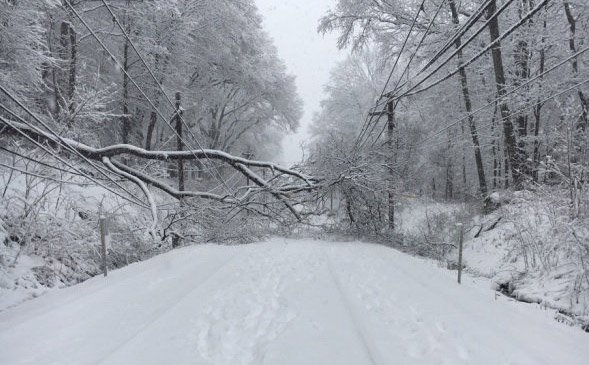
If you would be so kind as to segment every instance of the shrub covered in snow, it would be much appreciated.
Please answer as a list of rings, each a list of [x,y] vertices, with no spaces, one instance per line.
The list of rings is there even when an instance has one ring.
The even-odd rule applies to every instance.
[[[152,241],[145,238],[145,212],[118,201],[105,190],[90,186],[85,186],[75,179],[70,179],[68,183],[51,181],[34,176],[13,173],[2,176],[0,203],[0,290],[12,295],[1,295],[0,308],[15,304],[46,289],[67,286],[83,281],[101,272],[100,235],[98,225],[99,209],[108,216],[111,241],[108,251],[108,264],[110,268],[116,268],[151,256],[159,250]]]
[[[567,191],[554,188],[549,191],[525,191],[512,193],[507,204],[503,204],[499,209],[490,215],[473,221],[478,228],[468,235],[465,247],[465,259],[470,270],[494,279],[497,288],[521,300],[542,303],[569,313],[581,315],[589,315],[589,214],[573,212],[567,198]]]

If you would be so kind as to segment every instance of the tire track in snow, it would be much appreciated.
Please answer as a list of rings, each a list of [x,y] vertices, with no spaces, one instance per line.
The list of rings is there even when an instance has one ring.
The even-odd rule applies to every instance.
[[[338,277],[334,271],[330,256],[323,248],[321,251],[325,258],[330,277],[341,299],[342,304],[348,314],[348,317],[353,326],[365,352],[369,360],[372,365],[380,365],[385,363],[377,360],[377,351],[373,349],[369,338],[366,332],[361,325],[357,313],[354,309]]]
[[[424,363],[427,359],[429,354],[443,348],[450,350],[443,355],[452,359],[434,363],[447,364],[459,364],[466,360],[466,352],[462,349],[455,349],[462,354],[458,356],[445,341],[446,332],[444,324],[439,322],[429,323],[420,309],[407,303],[404,299],[410,294],[403,290],[395,291],[385,290],[387,280],[392,276],[382,276],[386,270],[377,270],[381,263],[386,266],[386,262],[379,257],[378,262],[370,260],[363,255],[353,255],[353,260],[337,251],[337,262],[341,268],[345,267],[348,274],[349,289],[358,296],[349,298],[363,314],[371,335],[380,334],[376,337],[381,341],[380,345],[385,346],[382,355],[387,358],[397,358],[403,364]],[[417,284],[417,280],[409,275],[405,276],[395,264],[394,268],[399,275],[394,276],[398,282]],[[389,344],[382,343],[383,336],[389,339]],[[348,250],[343,247],[339,250]]]
[[[440,282],[430,275],[437,275],[437,267],[426,267],[420,271],[411,270],[411,265],[416,265],[412,259],[401,257],[397,251],[385,251],[378,255],[364,253],[350,246],[348,253],[336,252],[340,257],[335,261],[358,275],[350,276],[350,281],[358,292],[374,287],[380,286],[396,293],[400,301],[391,307],[389,302],[385,307],[382,318],[395,324],[396,331],[386,335],[402,344],[404,355],[409,357],[400,363],[465,364],[473,363],[472,356],[494,360],[477,363],[526,364],[546,364],[545,360],[538,356],[534,350],[523,351],[515,344],[502,338],[498,340],[494,339],[497,333],[506,333],[506,329],[496,321],[489,321],[486,314],[459,301],[455,291],[462,290],[452,281],[445,291],[430,282]],[[471,336],[473,327],[478,343],[473,346]],[[370,328],[377,331],[379,323],[375,321]],[[461,317],[466,317],[470,320],[465,323],[459,323]],[[367,298],[366,305],[371,305],[371,300]],[[452,322],[457,319],[458,325]],[[479,323],[486,323],[482,327]]]
[[[207,277],[187,292],[179,297],[172,306],[162,308],[154,315],[150,319],[147,323],[132,335],[122,342],[101,359],[95,362],[96,365],[102,364],[120,351],[128,344],[140,335],[145,332],[156,322],[179,305],[192,294],[206,284],[212,281],[221,271],[240,257],[240,254],[234,253],[230,258],[223,262],[207,275]]]

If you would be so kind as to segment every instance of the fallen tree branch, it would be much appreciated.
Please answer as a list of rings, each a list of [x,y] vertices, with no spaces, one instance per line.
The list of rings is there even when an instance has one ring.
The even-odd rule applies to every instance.
[[[147,185],[152,185],[179,200],[186,198],[197,198],[213,200],[224,203],[236,205],[247,204],[248,192],[241,198],[229,195],[223,196],[206,192],[192,191],[181,191],[143,172],[115,160],[116,157],[131,156],[150,161],[194,160],[203,159],[217,160],[231,166],[259,187],[261,191],[266,191],[286,206],[297,219],[301,220],[300,214],[289,201],[291,195],[300,192],[310,191],[318,188],[317,180],[299,172],[268,162],[251,160],[231,155],[223,151],[206,149],[183,151],[149,151],[136,146],[125,144],[118,144],[101,148],[96,148],[68,138],[59,137],[44,131],[32,125],[8,120],[0,116],[0,123],[4,124],[3,134],[26,135],[32,139],[53,147],[61,153],[68,153],[67,149],[60,148],[66,146],[88,159],[101,162],[112,172],[138,185],[144,192],[148,200],[155,222],[157,222],[157,210]],[[251,167],[265,168],[270,170],[272,175],[268,181],[253,171]],[[278,185],[278,177],[287,178],[286,184]],[[303,184],[299,185],[293,183],[293,179],[302,180]],[[277,183],[272,186],[269,181]]]
[[[112,164],[111,160],[107,157],[103,157],[102,162],[113,172],[118,175],[128,179],[138,185],[145,195],[151,210],[152,218],[153,222],[150,230],[150,234],[155,238],[155,233],[157,229],[158,220],[157,211],[157,206],[153,197],[144,181],[139,178],[121,170]]]

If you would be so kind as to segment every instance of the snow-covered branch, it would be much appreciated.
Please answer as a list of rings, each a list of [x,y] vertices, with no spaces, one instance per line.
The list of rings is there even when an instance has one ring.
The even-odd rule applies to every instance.
[[[242,205],[248,201],[249,193],[240,198],[233,195],[221,195],[205,192],[175,189],[167,183],[116,160],[117,157],[132,156],[146,160],[169,161],[181,159],[186,160],[213,160],[222,162],[232,167],[259,187],[261,191],[265,191],[281,202],[300,220],[300,216],[288,199],[294,193],[316,189],[316,180],[300,172],[283,167],[270,162],[257,161],[238,157],[222,151],[209,149],[186,151],[151,151],[135,146],[127,144],[119,144],[100,148],[96,148],[71,139],[55,136],[36,127],[13,121],[9,121],[0,116],[0,123],[4,125],[5,129],[3,133],[18,136],[27,135],[36,141],[50,145],[63,153],[68,153],[68,149],[72,149],[87,159],[100,162],[114,173],[138,185],[145,194],[150,204],[155,223],[157,219],[155,204],[146,185],[151,185],[177,199],[193,198],[206,199],[234,205]],[[253,167],[268,169],[271,175],[269,182],[251,169]],[[278,184],[278,177],[286,178],[287,184]],[[293,184],[293,180],[300,180],[300,185]]]

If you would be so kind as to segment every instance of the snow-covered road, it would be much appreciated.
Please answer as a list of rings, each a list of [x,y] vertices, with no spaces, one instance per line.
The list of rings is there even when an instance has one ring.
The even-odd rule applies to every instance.
[[[232,247],[206,245],[184,248],[111,273],[107,278],[98,277],[71,288],[53,292],[0,314],[0,364],[142,364],[235,364],[320,365],[461,364],[587,364],[589,360],[589,335],[555,322],[552,312],[495,298],[493,291],[475,284],[467,277],[463,286],[456,285],[454,274],[435,265],[378,245],[274,239],[260,244]]]

